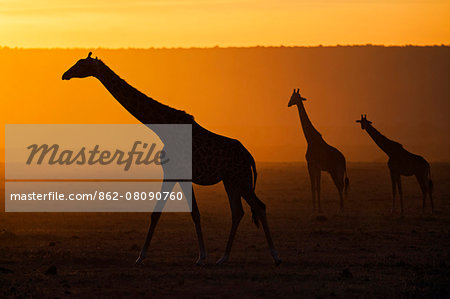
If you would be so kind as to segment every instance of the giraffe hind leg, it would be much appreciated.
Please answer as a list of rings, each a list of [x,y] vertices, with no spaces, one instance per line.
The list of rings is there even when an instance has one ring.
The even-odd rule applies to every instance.
[[[340,212],[342,212],[344,208],[343,192],[344,190],[344,173],[333,172],[331,175],[333,181],[338,191],[340,200]]]
[[[321,213],[322,213],[321,204],[321,172],[319,169],[316,173],[316,188],[317,196],[318,212]]]
[[[266,210],[265,205],[256,195],[252,189],[243,196],[246,201],[250,206],[252,210],[260,221],[262,225],[266,238],[267,243],[271,254],[275,264],[278,266],[281,262],[278,256],[278,254],[274,246],[269,227],[266,214]]]
[[[264,203],[257,197],[253,188],[252,177],[250,167],[244,174],[238,175],[233,176],[233,186],[235,186],[238,191],[238,193],[249,205],[253,214],[254,223],[259,222],[262,224],[268,246],[270,250],[271,255],[276,265],[280,265],[281,261],[278,257],[278,254],[274,246],[268,223],[266,213],[266,207]],[[235,181],[237,177],[239,180]]]
[[[244,214],[242,205],[240,192],[236,189],[232,183],[228,182],[224,182],[225,187],[229,200],[232,216],[232,223],[230,232],[225,251],[224,255],[215,263],[221,264],[225,263],[228,259],[231,251],[232,245],[237,229],[242,218]]]
[[[426,213],[425,212],[426,204],[426,198],[427,192],[431,191],[427,189],[430,189],[428,188],[427,187],[427,178],[425,177],[420,176],[416,175],[417,180],[419,184],[422,194],[422,214]]]

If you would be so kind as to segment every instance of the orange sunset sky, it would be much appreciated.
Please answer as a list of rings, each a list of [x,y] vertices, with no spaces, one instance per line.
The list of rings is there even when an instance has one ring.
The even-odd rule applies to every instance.
[[[102,0],[0,0],[0,42],[2,46],[17,47],[96,47],[117,48],[140,47],[203,47],[220,46],[291,45],[302,46],[307,45],[366,44],[403,45],[407,44],[424,45],[450,43],[450,1],[446,0],[297,0],[280,0],[276,1],[258,0]]]
[[[71,66],[91,50],[125,80],[144,93],[163,103],[191,113],[200,124],[214,132],[239,139],[259,161],[304,161],[306,146],[296,109],[286,107],[293,88],[299,88],[308,101],[304,105],[314,124],[328,142],[342,151],[349,161],[385,161],[386,157],[354,121],[364,112],[382,133],[404,144],[407,149],[435,161],[448,161],[450,148],[448,113],[450,106],[450,47],[307,47],[322,45],[450,45],[450,1],[438,0],[323,1],[211,0],[120,1],[90,0],[64,1],[0,0],[0,56],[0,80],[2,84],[0,118],[2,124],[32,123],[136,123],[135,119],[116,102],[102,85],[93,78],[64,81],[60,77]],[[228,47],[252,47],[260,45],[270,48],[223,48]],[[0,131],[0,140],[4,149],[4,130]],[[206,47],[211,49],[171,49],[178,48]],[[306,46],[298,49],[280,46]]]

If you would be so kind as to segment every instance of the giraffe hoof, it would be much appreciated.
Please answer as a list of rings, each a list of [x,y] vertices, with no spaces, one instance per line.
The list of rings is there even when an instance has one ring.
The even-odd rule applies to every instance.
[[[279,266],[281,263],[282,262],[281,259],[280,260],[276,251],[274,251],[271,253],[275,264],[275,266]]]
[[[274,260],[275,266],[279,266],[282,262],[282,260],[278,259],[276,259]]]
[[[144,264],[143,260],[144,262],[144,257],[140,256],[139,256],[135,262],[135,265],[142,265]]]
[[[200,266],[205,266],[205,257],[199,257],[196,262],[195,265]]]
[[[224,255],[223,257],[219,259],[216,263],[217,265],[221,265],[225,263],[228,259],[228,255]]]

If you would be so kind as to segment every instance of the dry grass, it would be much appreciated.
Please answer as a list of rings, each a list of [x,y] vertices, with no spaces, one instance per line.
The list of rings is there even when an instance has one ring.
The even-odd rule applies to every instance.
[[[372,297],[446,297],[450,292],[450,209],[449,202],[450,168],[448,164],[433,164],[436,213],[433,217],[421,215],[421,198],[419,188],[413,178],[404,179],[406,217],[389,216],[391,202],[389,177],[385,164],[350,163],[349,168],[351,191],[344,215],[337,215],[338,203],[337,194],[328,176],[322,175],[323,205],[327,221],[318,221],[311,215],[309,181],[304,164],[296,163],[285,164],[259,163],[257,194],[267,205],[269,219],[275,241],[283,262],[278,268],[273,265],[265,243],[262,230],[257,230],[251,222],[249,208],[245,206],[246,215],[238,231],[230,260],[226,265],[217,266],[213,263],[222,255],[230,225],[230,214],[223,185],[196,188],[208,253],[207,266],[197,267],[193,265],[197,255],[197,246],[193,226],[189,215],[185,213],[164,214],[161,220],[145,265],[137,267],[134,263],[145,235],[150,216],[145,213],[0,213],[0,297],[61,297],[84,296],[233,297],[239,296],[260,297],[345,297],[349,296]]]

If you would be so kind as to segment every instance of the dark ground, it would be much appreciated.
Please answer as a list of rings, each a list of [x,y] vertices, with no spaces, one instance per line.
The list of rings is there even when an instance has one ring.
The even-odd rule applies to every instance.
[[[214,264],[223,252],[230,226],[231,218],[223,184],[211,187],[196,187],[208,255],[206,267],[193,266],[197,256],[197,246],[194,228],[188,213],[163,214],[144,266],[134,266],[149,223],[149,213],[0,213],[0,297],[142,297],[276,297],[449,297],[450,291],[450,165],[434,163],[432,169],[435,188],[435,216],[429,216],[429,201],[426,216],[421,215],[421,198],[419,186],[412,177],[403,179],[406,217],[402,219],[397,215],[389,216],[391,204],[390,181],[386,164],[350,163],[348,167],[351,187],[350,195],[344,215],[337,215],[338,203],[337,194],[327,174],[322,176],[323,206],[327,220],[319,221],[312,216],[309,182],[305,165],[298,163],[258,163],[257,194],[266,204],[273,237],[283,262],[279,267],[275,267],[269,254],[262,230],[257,230],[252,223],[248,206],[244,206],[246,214],[240,225],[229,262],[221,267]]]

